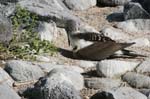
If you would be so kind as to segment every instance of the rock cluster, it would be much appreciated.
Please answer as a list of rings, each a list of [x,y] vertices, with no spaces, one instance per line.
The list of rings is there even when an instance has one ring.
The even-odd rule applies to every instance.
[[[67,59],[63,55],[60,50],[61,56],[57,55],[57,59],[53,59],[53,57],[42,56],[38,55],[36,57],[36,61],[16,60],[7,60],[3,69],[0,66],[0,98],[5,99],[19,99],[23,98],[32,99],[84,99],[82,98],[92,99],[150,99],[150,58],[130,60],[131,59],[107,59],[99,61],[94,61]],[[117,42],[135,42],[136,44],[132,46],[139,54],[150,55],[150,51],[143,53],[143,49],[149,49],[150,45],[150,37],[148,37],[150,30],[150,0],[6,0],[4,1],[0,1],[0,42],[4,44],[9,44],[13,37],[12,24],[10,20],[11,16],[15,13],[17,5],[19,5],[32,13],[36,13],[39,18],[39,27],[35,30],[39,33],[38,37],[42,40],[47,40],[51,42],[58,42],[58,36],[62,41],[63,36],[67,34],[65,30],[67,20],[74,20],[80,24],[79,32],[96,32],[100,31],[104,35],[111,38]],[[113,26],[111,25],[97,31],[94,27],[84,22],[79,16],[75,15],[75,11],[85,11],[97,5],[105,6],[109,7],[116,6],[122,6],[123,10],[116,12],[112,13],[109,15],[105,16],[107,21],[112,22]],[[64,46],[65,42],[61,42],[60,47]],[[71,65],[65,60],[69,60],[73,63]],[[85,90],[89,91],[90,95],[86,94]],[[60,61],[63,56],[64,60]],[[21,87],[25,85],[25,89]],[[142,49],[142,52],[138,50]],[[93,93],[92,90],[96,90]]]

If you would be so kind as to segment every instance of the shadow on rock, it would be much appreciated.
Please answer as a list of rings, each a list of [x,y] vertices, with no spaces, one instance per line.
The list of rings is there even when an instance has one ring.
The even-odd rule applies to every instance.
[[[106,19],[110,22],[119,22],[124,21],[124,17],[123,13],[113,13],[109,15],[108,15]]]

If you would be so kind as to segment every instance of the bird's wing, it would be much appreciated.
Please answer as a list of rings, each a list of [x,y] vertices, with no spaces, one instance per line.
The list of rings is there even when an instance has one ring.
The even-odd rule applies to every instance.
[[[125,48],[134,44],[135,43],[118,43],[110,41],[106,41],[108,42],[97,42],[93,44],[79,50],[75,53],[77,57],[90,60],[100,60],[105,59],[112,55],[117,51]]]
[[[93,32],[88,32],[84,33],[79,33],[71,35],[79,39],[83,39],[87,41],[100,42],[105,42],[110,41],[115,42],[115,41],[108,37],[103,35],[104,34],[101,34]]]

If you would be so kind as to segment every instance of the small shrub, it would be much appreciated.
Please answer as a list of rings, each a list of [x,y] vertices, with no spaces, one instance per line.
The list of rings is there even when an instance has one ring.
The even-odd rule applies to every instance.
[[[9,48],[7,48],[2,45],[0,45],[0,51],[4,51],[10,54],[14,55],[14,57],[24,59],[32,59],[36,58],[34,56],[38,54],[47,53],[50,55],[52,55],[57,52],[57,48],[54,45],[54,44],[47,41],[46,40],[42,41],[38,38],[38,33],[35,32],[35,30],[38,26],[38,16],[36,14],[32,13],[31,13],[25,9],[24,9],[17,5],[15,14],[11,16],[11,18],[13,26],[13,31],[14,33],[13,38],[8,47]]]

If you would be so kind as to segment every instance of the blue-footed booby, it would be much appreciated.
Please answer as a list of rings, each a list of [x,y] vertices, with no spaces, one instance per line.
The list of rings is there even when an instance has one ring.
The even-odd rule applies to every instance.
[[[68,20],[66,24],[66,30],[68,37],[68,42],[70,46],[72,46],[75,57],[79,57],[84,59],[95,60],[100,60],[108,58],[113,56],[113,57],[125,55],[127,57],[136,57],[140,56],[142,57],[145,55],[141,55],[134,53],[132,53],[134,52],[129,50],[123,49],[130,46],[136,43],[132,42],[134,43],[119,43],[106,36],[101,33],[91,32],[80,32],[79,30],[80,26],[80,22],[73,20]]]

